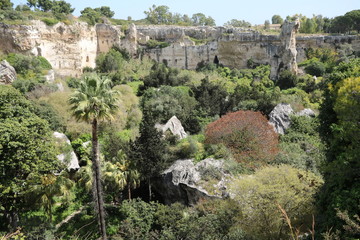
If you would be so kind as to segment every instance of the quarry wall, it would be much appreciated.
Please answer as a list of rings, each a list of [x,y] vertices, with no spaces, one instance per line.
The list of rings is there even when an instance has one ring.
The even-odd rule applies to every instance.
[[[95,60],[98,55],[106,52],[114,45],[126,48],[133,57],[147,56],[159,62],[165,62],[170,66],[185,69],[195,69],[199,62],[213,62],[216,56],[221,64],[233,68],[245,68],[249,59],[261,64],[273,64],[278,60],[281,47],[281,39],[279,35],[264,35],[250,29],[217,27],[191,27],[169,26],[139,26],[131,25],[129,29],[124,31],[121,26],[116,26],[105,24],[98,24],[94,26],[90,26],[83,22],[76,22],[70,25],[59,23],[53,26],[48,26],[40,21],[33,21],[28,25],[9,25],[0,23],[0,51],[4,53],[12,52],[42,56],[48,59],[58,76],[80,76],[84,67],[95,68]],[[330,48],[335,50],[346,44],[350,44],[355,51],[360,51],[360,36],[322,36],[318,35],[310,36],[300,36],[296,35],[296,61],[301,63],[305,58],[305,51],[309,48]],[[169,47],[148,49],[146,43],[150,40],[156,40],[170,43]]]

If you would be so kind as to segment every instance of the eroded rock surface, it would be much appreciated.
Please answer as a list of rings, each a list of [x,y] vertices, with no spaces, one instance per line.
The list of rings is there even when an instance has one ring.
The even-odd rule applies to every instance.
[[[65,152],[58,155],[57,154],[58,161],[59,159],[62,163],[66,164],[68,170],[76,170],[80,168],[78,159],[74,151],[72,150],[70,141],[65,134],[57,132],[54,132],[53,135],[55,137],[58,144],[63,146],[66,145],[70,145],[69,147],[70,151]]]
[[[290,116],[294,114],[294,112],[290,104],[279,103],[281,104],[276,105],[269,115],[269,123],[273,126],[275,131],[279,134],[284,134],[286,129],[290,127],[291,121],[291,120]]]
[[[277,60],[272,64],[271,75],[271,79],[276,79],[282,70],[288,70],[294,74],[298,74],[297,57],[296,34],[300,27],[300,20],[296,19],[295,21],[291,22],[285,20],[281,28],[280,39],[281,43],[278,49]]]
[[[166,62],[168,66],[184,69],[196,69],[199,62],[213,63],[216,55],[221,65],[237,69],[246,68],[248,60],[252,59],[256,64],[268,64],[272,66],[271,75],[272,79],[276,79],[280,69],[288,69],[295,73],[297,67],[295,63],[306,59],[305,51],[309,48],[328,48],[334,50],[339,49],[342,44],[350,44],[355,51],[360,51],[360,36],[298,36],[295,43],[295,35],[298,23],[287,23],[283,25],[283,32],[281,36],[273,35],[265,35],[250,29],[227,27],[221,27],[199,26],[195,27],[175,26],[139,26],[131,25],[129,29],[124,31],[124,27],[105,24],[96,24],[96,26],[90,26],[83,22],[75,22],[69,25],[60,22],[51,27],[38,20],[33,20],[27,25],[11,25],[0,23],[0,50],[5,53],[13,52],[45,57],[51,64],[57,75],[79,77],[84,67],[96,67],[95,60],[99,54],[108,52],[113,45],[124,48],[134,57],[148,57],[159,62]],[[169,47],[149,49],[145,43],[150,40],[170,43]],[[196,43],[192,40],[196,39]]]
[[[157,181],[155,185],[156,191],[163,197],[164,201],[168,204],[176,202],[180,202],[187,205],[193,205],[202,199],[211,199],[220,198],[227,196],[226,191],[227,176],[229,176],[224,169],[224,161],[209,158],[204,160],[203,160],[196,164],[194,164],[192,159],[182,160],[177,160],[173,165],[163,172],[162,176]],[[213,182],[209,181],[208,175],[217,175],[218,179],[213,180]],[[209,193],[209,189],[213,189],[211,193]]]
[[[5,60],[4,60],[0,62],[0,84],[10,84],[14,81],[15,81],[17,77],[16,76],[16,72],[14,68]]]
[[[167,123],[163,125],[161,124],[156,124],[155,127],[159,130],[160,130],[164,133],[168,130],[174,135],[176,135],[180,138],[178,139],[182,139],[187,137],[187,134],[184,129],[179,119],[175,116],[173,116],[173,117],[169,119]]]

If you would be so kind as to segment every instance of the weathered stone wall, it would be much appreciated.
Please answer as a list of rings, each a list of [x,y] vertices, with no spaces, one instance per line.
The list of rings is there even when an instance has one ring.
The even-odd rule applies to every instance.
[[[95,29],[82,22],[77,22],[71,25],[66,25],[63,23],[59,23],[51,27],[40,21],[32,21],[32,25],[11,25],[1,24],[0,29],[1,33],[0,38],[0,50],[6,53],[13,52],[18,53],[31,54],[45,57],[52,65],[58,75],[63,76],[80,76],[83,67],[95,67],[95,59],[97,55],[97,37]]]
[[[277,64],[281,43],[280,37],[276,35],[263,35],[250,29],[217,27],[191,27],[169,26],[131,26],[129,30],[124,33],[119,26],[113,26],[105,24],[97,24],[94,28],[82,22],[77,22],[71,25],[60,23],[50,27],[39,21],[32,21],[31,25],[12,25],[0,24],[0,51],[7,53],[16,52],[43,56],[49,60],[57,74],[61,76],[79,76],[84,67],[95,67],[96,55],[107,52],[114,45],[126,48],[134,56],[141,53],[159,62],[166,62],[169,66],[187,69],[195,69],[200,61],[213,62],[216,55],[221,64],[234,68],[245,68],[249,59],[262,64]],[[296,36],[297,63],[305,59],[305,50],[309,48],[329,48],[336,49],[343,44],[351,44],[354,50],[360,51],[360,36]],[[149,39],[171,42],[169,47],[159,49],[147,49],[145,45]],[[202,39],[204,43],[196,46],[191,38]]]

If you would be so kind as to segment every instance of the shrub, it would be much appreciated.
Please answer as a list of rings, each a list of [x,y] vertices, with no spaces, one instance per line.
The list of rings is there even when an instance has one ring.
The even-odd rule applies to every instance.
[[[147,48],[151,49],[152,48],[164,48],[169,46],[170,44],[166,42],[162,42],[155,40],[150,40],[146,42],[146,44]]]
[[[49,104],[43,101],[33,102],[34,107],[34,111],[36,115],[37,115],[41,118],[47,120],[52,131],[65,132],[66,127],[65,126],[65,119],[61,116],[59,116],[55,109]]]
[[[49,18],[45,18],[41,20],[48,26],[52,26],[58,23],[59,21],[56,19]]]
[[[307,66],[305,68],[306,73],[311,74],[309,75],[317,76],[317,77],[321,76],[326,72],[326,68],[325,64],[319,61],[313,61]]]
[[[296,83],[297,83],[297,79],[296,75],[292,73],[292,72],[288,70],[285,70],[280,73],[279,78],[276,83],[276,85],[280,87],[280,89],[286,89],[290,88],[295,87]]]
[[[231,150],[236,160],[240,162],[248,162],[252,161],[250,167],[269,162],[269,161],[273,160],[278,151],[277,144],[278,146],[278,137],[269,124],[265,116],[263,116],[260,112],[244,111],[237,111],[226,115],[216,121],[209,124],[206,129],[205,136],[206,136],[205,143],[215,144],[222,143]]]
[[[52,67],[50,63],[43,57],[26,56],[21,54],[11,53],[6,56],[6,60],[13,66],[18,74],[26,75],[30,71],[32,71],[36,73],[41,73],[42,70],[47,70],[52,69]]]
[[[295,236],[290,236],[292,231],[297,231],[301,234],[311,229],[311,222],[314,211],[315,195],[323,183],[321,178],[310,172],[300,170],[286,165],[275,167],[268,167],[258,170],[254,175],[248,176],[243,176],[233,182],[229,189],[231,193],[235,195],[234,199],[239,203],[242,214],[240,221],[240,228],[256,239],[295,239]],[[285,211],[291,222],[293,228],[289,232],[289,227],[285,226],[279,206]]]
[[[40,62],[39,67],[44,70],[48,70],[52,69],[52,66],[47,59],[41,56],[37,56],[39,57],[36,57],[39,61]]]

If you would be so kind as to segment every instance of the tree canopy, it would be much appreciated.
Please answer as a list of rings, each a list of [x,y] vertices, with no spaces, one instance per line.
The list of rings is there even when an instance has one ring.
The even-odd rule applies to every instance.
[[[16,227],[17,221],[16,216],[21,209],[21,205],[24,201],[24,194],[32,183],[28,181],[28,175],[39,175],[57,170],[59,163],[55,155],[56,152],[54,146],[48,123],[34,114],[34,110],[31,103],[21,95],[21,93],[10,86],[0,85],[0,172],[1,176],[0,181],[0,200],[1,212],[5,212],[4,217],[7,218],[3,223],[7,223],[12,225],[12,227]]]

